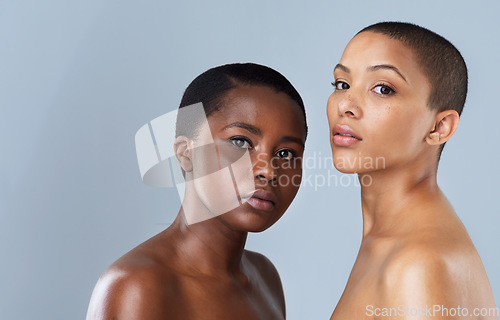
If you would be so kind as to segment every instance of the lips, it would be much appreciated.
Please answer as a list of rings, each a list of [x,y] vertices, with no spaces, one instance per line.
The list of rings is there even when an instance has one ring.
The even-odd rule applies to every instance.
[[[273,209],[275,207],[276,203],[276,198],[273,193],[270,192],[262,189],[258,189],[250,196],[252,197],[248,197],[247,203],[254,208],[258,210],[269,211]]]
[[[332,141],[334,145],[339,146],[347,147],[362,141],[362,140],[359,136],[353,129],[346,125],[340,125],[338,124],[333,127],[332,134]]]

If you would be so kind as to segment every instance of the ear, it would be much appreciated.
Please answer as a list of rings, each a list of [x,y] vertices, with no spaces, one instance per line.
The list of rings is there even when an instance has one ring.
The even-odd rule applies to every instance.
[[[186,172],[191,172],[193,169],[191,158],[192,152],[191,154],[192,147],[191,149],[191,144],[192,140],[184,136],[180,136],[175,139],[174,144],[174,152],[178,161],[179,161],[181,168]]]
[[[449,140],[455,132],[458,126],[459,120],[459,116],[456,110],[446,110],[441,112],[437,113],[433,127],[427,135],[425,139],[428,144],[433,145],[439,145],[443,144]]]

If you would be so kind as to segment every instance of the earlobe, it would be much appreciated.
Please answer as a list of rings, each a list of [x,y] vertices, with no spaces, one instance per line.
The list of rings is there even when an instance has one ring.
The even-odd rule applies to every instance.
[[[428,134],[425,139],[428,144],[433,145],[440,145],[446,142],[452,137],[456,130],[458,126],[459,121],[459,117],[458,113],[454,110],[444,110],[446,111],[439,112],[436,116],[434,126]]]
[[[191,152],[191,140],[184,136],[180,136],[175,139],[174,144],[174,150],[176,157],[179,162],[182,169],[186,172],[191,172],[193,168],[192,169]]]

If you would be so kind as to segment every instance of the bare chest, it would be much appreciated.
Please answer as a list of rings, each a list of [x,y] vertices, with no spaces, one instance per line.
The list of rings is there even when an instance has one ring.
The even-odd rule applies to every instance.
[[[358,272],[360,271],[351,273],[349,280],[339,302],[336,307],[331,319],[375,319],[374,317],[370,317],[370,310],[377,307],[380,293],[378,289],[379,283],[378,277],[370,272]]]
[[[189,319],[214,320],[227,319],[250,320],[284,320],[283,308],[280,302],[271,291],[264,287],[258,288],[252,285],[245,288],[239,287],[213,281],[211,282],[194,282],[180,291],[175,303],[171,307],[176,308],[176,314],[178,319]]]
[[[373,310],[380,308],[380,302],[383,298],[383,290],[385,275],[385,270],[384,261],[381,257],[370,254],[361,250],[354,265],[343,293],[335,309],[331,319],[341,320],[342,319],[380,319]]]

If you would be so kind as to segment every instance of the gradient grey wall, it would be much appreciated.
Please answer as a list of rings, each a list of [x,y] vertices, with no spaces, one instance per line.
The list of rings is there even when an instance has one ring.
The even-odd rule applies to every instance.
[[[500,135],[499,76],[500,38],[500,7],[497,1],[365,1],[319,1],[313,4],[289,1],[186,1],[66,1],[49,0],[45,1],[0,1],[0,253],[0,319],[83,319],[93,287],[100,273],[119,256],[164,228],[172,221],[179,205],[176,190],[148,188],[141,182],[134,147],[134,134],[144,123],[177,107],[184,89],[195,76],[209,68],[223,63],[252,61],[276,68],[289,78],[303,96],[307,109],[310,128],[306,155],[330,156],[325,108],[331,89],[332,71],[349,39],[362,27],[383,20],[399,20],[417,23],[436,31],[452,41],[463,53],[470,71],[470,92],[459,130],[446,147],[439,172],[439,182],[469,231],[486,267],[496,298],[500,299],[499,223]],[[284,283],[289,319],[328,319],[343,290],[361,240],[361,219],[358,187],[330,185],[322,187],[304,186],[281,221],[266,232],[249,236],[248,248],[264,253],[276,264]],[[310,174],[331,174],[340,177],[330,168],[308,170]]]

